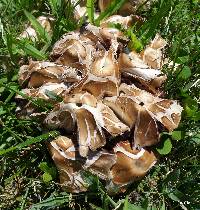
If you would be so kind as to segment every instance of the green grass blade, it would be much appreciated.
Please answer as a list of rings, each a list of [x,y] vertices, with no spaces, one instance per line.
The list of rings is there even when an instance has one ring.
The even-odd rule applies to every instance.
[[[55,208],[60,206],[64,204],[64,203],[68,203],[69,201],[69,196],[68,194],[64,192],[59,195],[53,196],[51,196],[45,200],[44,200],[39,203],[32,205],[33,206],[29,209],[31,210],[48,209],[55,209]]]
[[[35,99],[32,97],[28,96],[22,92],[18,90],[13,88],[14,87],[9,86],[9,84],[3,84],[1,81],[0,83],[0,87],[4,87],[4,88],[9,90],[10,91],[20,95],[21,96],[25,99],[26,99],[32,102],[33,104],[34,105],[38,107],[43,108],[43,110],[48,111],[48,110],[53,108],[52,104],[49,104],[51,103],[45,101],[42,99]]]
[[[28,55],[36,59],[40,60],[44,60],[48,57],[46,55],[37,49],[32,45],[26,42],[20,41],[18,44],[19,47]]]
[[[87,4],[86,5],[88,17],[91,24],[95,23],[94,22],[94,0],[87,0]]]
[[[49,43],[50,41],[51,43],[51,38],[46,30],[41,25],[33,15],[25,10],[24,11],[24,12],[26,16],[31,23],[36,32],[40,38],[44,41]]]
[[[57,15],[57,0],[48,0],[49,4],[51,8],[51,10],[53,14],[53,15]]]
[[[11,148],[5,149],[0,151],[0,156],[4,155],[15,150],[19,150],[32,144],[40,142],[46,140],[51,137],[52,138],[53,138],[59,135],[59,132],[57,131],[51,131],[51,132],[44,134],[41,135],[37,137],[33,138],[31,138],[22,143],[18,144],[18,145],[10,147]]]
[[[127,195],[124,203],[123,210],[144,210],[144,209],[140,207],[130,203],[128,200],[128,196]]]
[[[101,13],[97,19],[95,20],[95,24],[98,25],[100,24],[100,21],[110,16],[114,13],[121,8],[121,6],[128,0],[113,0],[109,6],[107,7],[105,11]]]
[[[164,18],[168,15],[171,8],[172,6],[173,8],[174,4],[173,0],[169,0],[167,1],[161,1],[160,3],[160,7],[157,13],[153,16],[144,24],[140,30],[141,35],[141,39],[143,39],[144,43],[144,44],[148,43],[150,39],[152,39],[155,35],[157,31],[158,26],[163,18]]]

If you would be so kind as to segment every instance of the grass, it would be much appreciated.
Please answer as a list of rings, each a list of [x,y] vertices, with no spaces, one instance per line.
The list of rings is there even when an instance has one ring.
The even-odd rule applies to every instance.
[[[0,23],[0,61],[1,65],[0,74],[0,193],[0,209],[100,209],[114,209],[133,210],[146,209],[151,210],[162,209],[188,209],[195,210],[200,209],[200,154],[200,113],[199,109],[200,87],[199,53],[200,29],[200,9],[197,0],[159,0],[154,2],[150,9],[139,7],[136,13],[146,19],[144,25],[139,28],[134,27],[132,33],[143,46],[158,32],[168,41],[169,45],[165,54],[175,63],[179,64],[177,69],[173,64],[171,68],[166,66],[163,70],[168,76],[168,80],[164,87],[167,97],[179,100],[184,108],[181,124],[177,130],[171,134],[166,133],[162,134],[163,142],[156,149],[162,154],[159,162],[144,179],[131,185],[126,193],[112,197],[107,195],[102,183],[95,177],[87,174],[87,180],[90,185],[90,192],[74,195],[61,191],[57,177],[56,170],[45,146],[44,142],[59,134],[55,131],[46,134],[42,133],[43,128],[36,120],[18,119],[15,113],[17,106],[14,96],[20,93],[20,87],[17,81],[17,74],[20,65],[27,63],[29,58],[38,59],[48,58],[53,43],[65,33],[74,30],[82,24],[83,20],[76,22],[72,16],[74,6],[67,1],[55,0],[29,0],[1,0],[0,5],[1,18]],[[41,15],[51,15],[55,18],[53,34],[50,36],[42,30],[35,18]],[[24,40],[20,42],[17,38],[24,28],[29,19],[39,35],[38,41]],[[90,21],[98,23],[99,19],[95,20],[92,12],[94,1],[87,1]],[[110,8],[99,17],[106,17],[116,10],[113,3]],[[34,101],[40,111],[44,105],[44,101]],[[121,1],[116,6],[120,5]]]

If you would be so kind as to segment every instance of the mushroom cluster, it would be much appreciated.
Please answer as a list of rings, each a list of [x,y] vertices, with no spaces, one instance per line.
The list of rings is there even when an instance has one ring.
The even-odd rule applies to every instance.
[[[63,135],[48,143],[49,151],[59,171],[61,185],[69,191],[74,192],[86,191],[88,186],[84,179],[84,173],[89,172],[106,181],[108,191],[115,189],[121,190],[130,183],[144,176],[147,172],[156,162],[156,156],[149,146],[159,143],[159,133],[165,130],[170,132],[177,127],[180,121],[182,108],[177,101],[162,98],[161,86],[167,77],[160,70],[164,62],[162,51],[166,43],[158,34],[142,52],[138,53],[127,48],[129,40],[120,30],[110,27],[110,23],[121,24],[126,30],[133,22],[133,16],[123,17],[119,15],[114,15],[101,22],[99,27],[90,24],[86,24],[76,31],[67,33],[55,43],[49,61],[30,61],[29,65],[21,66],[19,73],[19,80],[23,93],[34,98],[39,98],[53,103],[54,107],[51,111],[42,113],[43,123],[47,129],[60,129]],[[22,107],[23,114],[30,116],[40,116],[33,104],[29,102]]]

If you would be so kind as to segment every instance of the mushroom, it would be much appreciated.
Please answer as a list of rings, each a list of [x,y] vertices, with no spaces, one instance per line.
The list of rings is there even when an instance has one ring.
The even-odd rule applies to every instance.
[[[65,94],[69,92],[69,88],[63,83],[47,83],[38,88],[30,89],[22,89],[21,92],[27,96],[29,97],[36,98],[40,98],[48,101],[52,100],[56,100],[56,97],[59,96],[60,96],[61,98],[62,94],[66,93]],[[19,100],[20,97],[22,99],[23,97],[18,95],[16,96]]]
[[[122,191],[129,184],[145,175],[156,162],[156,156],[151,150],[151,146],[157,144],[160,140],[160,130],[171,131],[178,127],[181,116],[182,108],[177,101],[159,97],[162,83],[166,80],[166,76],[160,70],[165,62],[163,58],[163,52],[166,42],[158,35],[140,54],[134,51],[130,52],[127,47],[128,39],[118,28],[113,28],[109,23],[120,24],[126,29],[134,22],[134,16],[123,17],[119,15],[114,15],[100,22],[100,27],[89,24],[85,24],[75,31],[67,33],[55,43],[51,55],[51,61],[30,61],[29,65],[21,66],[19,74],[19,82],[23,89],[24,94],[35,99],[40,98],[45,100],[53,105],[53,109],[41,114],[45,119],[41,120],[46,129],[61,129],[62,135],[52,141],[48,145],[51,155],[59,171],[61,184],[69,192],[79,192],[86,191],[88,187],[84,177],[87,171],[106,181],[108,191],[112,192],[115,187]],[[24,101],[21,96],[16,96],[22,105],[21,109],[26,115],[39,117],[38,111],[31,102]],[[128,1],[119,12],[128,11],[127,6],[132,3],[131,10],[140,1]],[[99,1],[100,9],[104,10],[109,1]],[[76,9],[78,13],[83,5],[78,5]],[[61,100],[57,101],[57,95]]]
[[[166,76],[158,69],[154,69],[148,66],[136,52],[132,51],[132,52],[125,53],[125,52],[120,55],[118,60],[119,64],[119,67],[123,75],[124,74],[139,79],[139,81],[142,81],[148,85],[146,86],[152,86],[155,87],[150,89],[153,90],[155,93],[156,88],[160,87],[165,80],[166,80]]]
[[[50,34],[52,33],[52,23],[54,20],[55,19],[51,17],[39,16],[37,19],[37,20],[46,31]],[[37,33],[34,28],[30,25],[19,35],[20,40],[22,38],[29,38],[33,41],[36,41],[38,39],[37,34]]]
[[[86,91],[98,98],[101,98],[106,95],[111,96],[118,95],[118,91],[120,80],[120,76],[118,64],[115,58],[115,50],[112,48],[110,48],[109,51],[105,51],[98,57],[94,58],[94,60],[87,74],[84,79],[80,82],[78,86],[76,86],[72,92],[78,92],[81,90]]]
[[[151,68],[157,69],[161,69],[165,61],[163,57],[163,53],[162,51],[167,44],[167,42],[158,34],[156,34],[156,35],[152,42],[147,46],[143,52],[141,52],[141,56],[144,62],[148,64]]]
[[[91,173],[96,175],[102,179],[108,181],[112,179],[112,174],[111,169],[116,162],[116,155],[112,152],[111,152],[104,150],[103,150],[95,152],[91,153],[90,152],[85,163],[83,167],[85,168],[83,169],[90,171]]]
[[[60,182],[61,186],[67,190],[68,191],[76,193],[87,191],[87,188],[88,184],[84,181],[82,176],[81,174],[82,170],[82,166],[81,161],[85,161],[80,158],[82,157],[76,157],[77,155],[77,151],[75,146],[71,139],[68,138],[64,136],[59,136],[54,140],[49,143],[48,142],[48,147],[53,160],[59,172]]]
[[[112,176],[113,176],[112,181],[114,184],[122,186],[129,184],[134,181],[139,179],[143,177],[148,171],[156,162],[157,159],[152,151],[150,152],[144,149],[139,150],[132,148],[131,147],[129,142],[127,141],[122,141],[124,142],[120,142],[113,148],[114,152],[116,155],[117,159],[111,170]]]
[[[96,51],[94,47],[94,42],[90,39],[85,36],[81,35],[80,31],[75,31],[77,32],[71,32],[64,35],[63,38],[56,42],[54,46],[52,51],[51,56],[54,60],[57,59],[56,63],[74,67],[81,69],[83,69],[86,67],[88,68],[93,59],[93,55],[94,55]]]
[[[79,156],[78,151],[76,146],[71,139],[64,136],[59,136],[54,140],[48,143],[48,147],[53,160],[57,167],[58,168],[61,186],[68,191],[77,193],[82,192],[87,190],[88,184],[84,180],[83,172],[88,171],[92,173],[99,176],[105,180],[109,180],[112,178],[111,171],[111,167],[115,164],[116,160],[115,154],[104,150],[95,152],[90,152],[87,158],[82,158],[84,157]]]
[[[103,28],[109,28],[111,24],[120,24],[124,29],[128,29],[128,27],[130,27],[133,23],[133,18],[132,16],[128,16],[124,17],[120,15],[113,15],[102,21],[101,20],[100,27]]]
[[[75,94],[73,98],[69,101],[66,97],[65,102],[59,103],[53,111],[49,113],[45,121],[45,125],[55,128],[63,128],[69,132],[74,130],[75,123],[77,123],[77,130],[79,147],[79,151],[81,156],[86,157],[90,149],[93,151],[105,145],[106,141],[103,131],[103,129],[107,130],[110,135],[114,136],[119,135],[130,129],[119,120],[111,109],[100,101],[95,104],[95,100],[91,96],[89,99],[89,93],[83,93],[82,96]]]
[[[22,86],[27,83],[28,83],[28,87],[33,88],[31,87],[37,88],[41,86],[46,83],[61,83],[63,82],[70,83],[68,84],[78,82],[81,78],[77,69],[70,67],[68,67],[50,62],[31,61],[29,65],[25,65],[20,68],[19,75],[19,82]]]
[[[175,130],[173,129],[177,128],[181,118],[181,113],[183,109],[178,103],[178,102],[174,100],[164,99],[154,96],[146,91],[138,88],[134,85],[127,85],[122,83],[120,87],[120,91],[127,95],[129,97],[138,104],[144,107],[149,113],[152,117],[161,123],[170,131]]]

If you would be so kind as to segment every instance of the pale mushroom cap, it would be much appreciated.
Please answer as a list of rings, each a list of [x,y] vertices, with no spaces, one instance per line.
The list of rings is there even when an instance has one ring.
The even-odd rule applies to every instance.
[[[53,20],[55,19],[51,17],[39,16],[37,19],[37,20],[46,31],[51,34],[52,33],[52,29],[51,22],[55,21]],[[37,34],[37,33],[34,28],[30,25],[19,35],[20,40],[22,38],[29,38],[33,41],[36,41],[38,39]]]

